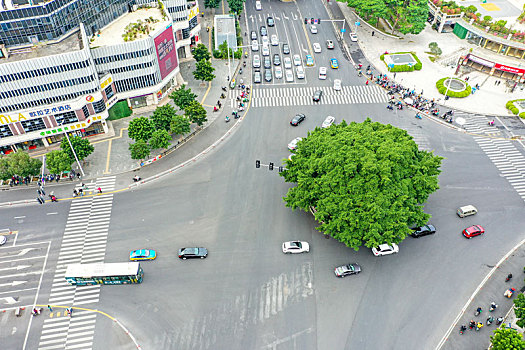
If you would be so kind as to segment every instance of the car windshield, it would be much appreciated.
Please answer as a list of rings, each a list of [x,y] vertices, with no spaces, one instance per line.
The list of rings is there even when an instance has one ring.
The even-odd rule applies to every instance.
[[[290,245],[292,248],[297,247],[297,248],[301,248],[302,246],[300,242],[291,242],[291,245]]]
[[[182,253],[185,255],[197,255],[199,250],[197,249],[199,248],[185,248]]]

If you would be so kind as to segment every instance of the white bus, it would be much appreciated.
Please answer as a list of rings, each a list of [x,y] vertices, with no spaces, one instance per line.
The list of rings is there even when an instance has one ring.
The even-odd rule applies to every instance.
[[[65,275],[65,279],[69,284],[76,285],[112,284],[121,284],[142,283],[143,279],[143,271],[139,262],[127,262],[125,263],[102,263],[80,264],[72,264],[68,265]]]

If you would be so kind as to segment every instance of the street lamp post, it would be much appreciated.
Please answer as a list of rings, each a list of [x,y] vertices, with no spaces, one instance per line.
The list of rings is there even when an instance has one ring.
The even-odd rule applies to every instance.
[[[66,130],[64,130],[65,135],[72,151],[78,166],[81,172],[83,178],[84,176],[85,178],[85,174],[74,149],[69,138]],[[61,122],[60,126],[63,126]]]
[[[447,90],[446,88],[445,95],[443,103],[443,106],[445,106],[445,103],[447,99],[448,90],[449,90],[451,82],[451,78],[449,78],[448,81]]]

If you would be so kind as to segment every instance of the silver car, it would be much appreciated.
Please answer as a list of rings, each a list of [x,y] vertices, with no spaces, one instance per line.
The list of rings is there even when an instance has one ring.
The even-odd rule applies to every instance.
[[[283,75],[283,71],[281,66],[278,66],[274,67],[274,74],[276,79],[282,79]]]
[[[253,68],[260,68],[261,64],[260,56],[258,55],[254,55],[253,58],[252,64]]]

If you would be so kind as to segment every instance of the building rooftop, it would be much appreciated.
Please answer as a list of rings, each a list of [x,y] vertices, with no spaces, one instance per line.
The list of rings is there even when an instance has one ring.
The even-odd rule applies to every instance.
[[[10,10],[29,7],[41,5],[42,5],[50,2],[54,0],[0,0],[0,12]]]
[[[150,32],[152,35],[159,27],[166,27],[167,18],[164,18],[160,10],[156,8],[143,8],[134,12],[128,13],[120,17],[102,29],[99,33],[95,34],[93,39],[90,44],[91,48],[110,45],[120,44],[131,41],[143,39],[148,37]]]
[[[215,37],[215,50],[226,40],[229,48],[236,48],[237,44],[235,22],[235,17],[232,15],[217,15],[214,17]]]
[[[0,59],[0,64],[4,63],[21,61],[36,58],[56,55],[68,52],[79,51],[82,47],[82,43],[79,37],[80,33],[78,29],[65,38],[58,42],[40,43],[36,45],[32,45],[28,43],[28,45],[23,47],[12,47],[8,49],[9,53],[8,57],[5,59]]]

